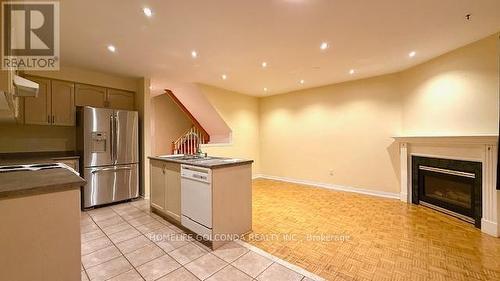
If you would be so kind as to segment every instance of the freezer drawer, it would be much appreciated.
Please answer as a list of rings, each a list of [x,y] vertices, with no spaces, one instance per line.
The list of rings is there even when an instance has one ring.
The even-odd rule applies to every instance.
[[[138,172],[138,164],[131,164],[129,165],[122,165],[87,168],[84,169],[84,176],[87,181],[86,185],[83,189],[83,204],[84,208],[115,202],[138,197],[139,195]]]

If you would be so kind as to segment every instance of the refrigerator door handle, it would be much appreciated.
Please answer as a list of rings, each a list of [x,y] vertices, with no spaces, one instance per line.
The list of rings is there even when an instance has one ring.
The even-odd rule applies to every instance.
[[[90,173],[94,174],[98,172],[109,171],[127,170],[131,170],[133,168],[129,166],[127,166],[125,167],[108,168],[103,168],[92,170],[92,172]]]
[[[114,153],[113,158],[114,164],[117,164],[118,160],[117,161],[118,155],[118,137],[119,132],[118,123],[118,115],[115,113],[113,113],[113,120],[114,124],[113,125],[114,129],[113,134],[114,138],[113,145],[113,151]]]
[[[115,163],[114,152],[114,140],[115,136],[114,121],[114,115],[111,115],[110,118],[110,150],[111,160],[113,164]]]

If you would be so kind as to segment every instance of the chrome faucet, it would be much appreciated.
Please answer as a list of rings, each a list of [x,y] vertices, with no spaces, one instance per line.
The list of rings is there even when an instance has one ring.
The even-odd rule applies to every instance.
[[[198,145],[197,152],[197,156],[206,158],[208,156],[206,152],[205,151],[204,153]]]

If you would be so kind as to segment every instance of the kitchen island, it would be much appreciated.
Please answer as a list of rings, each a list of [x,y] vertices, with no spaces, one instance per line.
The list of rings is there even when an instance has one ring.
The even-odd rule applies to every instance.
[[[80,280],[80,187],[86,183],[73,169],[62,167],[31,170],[26,170],[29,164],[15,171],[8,171],[4,168],[0,175],[0,246],[0,280],[16,280],[23,281],[40,280],[44,281],[55,280]],[[24,163],[20,159],[17,163]]]
[[[252,175],[251,166],[254,160],[247,160],[217,157],[198,157],[177,155],[178,156],[150,157],[151,197],[151,210],[190,233],[195,234],[202,238],[214,249],[251,231],[252,223],[252,202],[251,179]]]

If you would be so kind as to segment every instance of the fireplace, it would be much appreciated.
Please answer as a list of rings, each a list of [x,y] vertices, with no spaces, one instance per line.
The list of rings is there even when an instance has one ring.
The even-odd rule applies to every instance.
[[[482,164],[478,162],[416,156],[412,156],[412,203],[423,205],[456,217],[473,224],[480,229],[481,226],[481,208]]]

